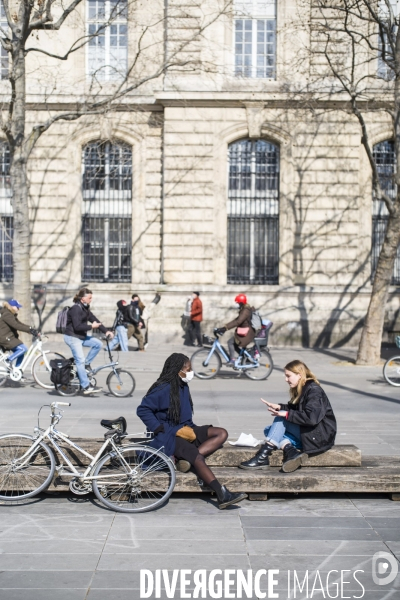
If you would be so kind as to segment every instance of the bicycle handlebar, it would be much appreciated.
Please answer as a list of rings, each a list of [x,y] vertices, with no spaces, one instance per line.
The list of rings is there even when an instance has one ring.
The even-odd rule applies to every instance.
[[[60,406],[71,406],[71,403],[63,402],[54,402],[51,404],[51,408],[58,408]]]

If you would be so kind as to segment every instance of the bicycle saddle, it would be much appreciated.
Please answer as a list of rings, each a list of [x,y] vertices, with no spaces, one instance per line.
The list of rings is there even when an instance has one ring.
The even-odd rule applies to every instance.
[[[127,429],[127,423],[126,419],[122,416],[118,418],[113,420],[102,419],[100,423],[103,427],[110,430],[115,430],[119,432],[117,433],[124,434],[125,434]]]

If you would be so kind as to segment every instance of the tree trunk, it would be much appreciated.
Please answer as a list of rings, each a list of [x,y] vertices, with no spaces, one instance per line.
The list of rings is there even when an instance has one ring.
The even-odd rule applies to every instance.
[[[396,213],[389,217],[388,224],[383,245],[380,253],[373,283],[370,301],[362,334],[358,350],[357,360],[357,364],[362,365],[370,364],[372,365],[379,364],[380,360],[382,335],[383,331],[385,313],[390,283],[392,278],[394,263],[399,243],[400,233],[400,210],[396,205]]]
[[[13,40],[12,62],[12,71],[10,77],[12,88],[12,107],[13,113],[11,122],[10,141],[11,161],[10,170],[11,184],[13,192],[12,199],[14,231],[13,246],[13,267],[14,273],[13,296],[22,304],[21,315],[21,320],[27,324],[31,324],[31,294],[30,271],[30,242],[29,209],[28,199],[29,195],[29,187],[27,175],[27,163],[28,157],[24,146],[25,140],[26,96],[26,86],[25,59],[23,49],[23,43],[21,39]]]

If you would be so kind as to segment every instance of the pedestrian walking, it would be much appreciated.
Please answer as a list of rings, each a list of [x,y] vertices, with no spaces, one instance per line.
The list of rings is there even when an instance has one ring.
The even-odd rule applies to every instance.
[[[145,305],[141,302],[140,298],[137,294],[133,294],[132,296],[130,305],[128,305],[127,315],[129,320],[128,329],[128,338],[129,340],[132,336],[136,338],[138,342],[139,351],[144,352],[144,341],[143,332],[145,325],[142,315]]]
[[[197,346],[202,346],[201,323],[203,319],[203,314],[202,303],[199,297],[201,292],[193,292],[192,296],[191,311],[190,315],[191,323],[190,334],[190,338],[192,345],[195,345],[194,341],[197,339]]]
[[[65,343],[70,347],[75,363],[80,384],[85,395],[101,391],[102,388],[98,388],[90,385],[88,375],[92,370],[90,365],[103,346],[102,341],[87,334],[96,329],[98,329],[110,338],[114,337],[112,331],[107,330],[90,310],[90,306],[92,299],[92,291],[87,288],[82,288],[75,296],[73,300],[74,304],[68,311],[67,316],[67,321],[64,338]],[[89,347],[90,350],[86,358],[84,354],[83,347]]]
[[[181,322],[181,326],[184,332],[183,336],[184,340],[184,345],[192,345],[191,338],[191,309],[193,298],[191,296],[187,298],[184,311],[182,315]]]
[[[128,332],[129,318],[127,312],[127,303],[124,299],[117,302],[117,310],[113,326],[113,331],[115,332],[115,336],[113,340],[109,343],[110,350],[112,350],[119,345],[122,352],[129,352],[128,343]]]

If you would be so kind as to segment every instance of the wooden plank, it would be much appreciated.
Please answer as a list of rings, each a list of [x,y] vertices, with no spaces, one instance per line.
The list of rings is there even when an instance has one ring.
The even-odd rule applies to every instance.
[[[345,466],[354,467],[361,466],[361,452],[355,445],[337,445],[326,452],[321,454],[308,457],[304,462],[303,466],[312,467],[323,467],[321,466],[340,467]],[[235,447],[227,444],[205,460],[210,467],[235,467],[248,460],[253,457],[258,448],[251,448]],[[96,454],[104,440],[90,439],[74,439],[75,442],[92,455]],[[88,460],[65,448],[73,463],[73,464],[82,465],[89,464]],[[282,451],[277,451],[272,454],[271,461],[271,466],[282,466],[283,455]],[[123,445],[128,445],[132,438],[126,438]]]
[[[351,467],[324,467],[309,469],[302,468],[292,473],[283,473],[277,466],[261,471],[250,471],[228,467],[214,467],[213,471],[218,480],[232,491],[263,494],[276,493],[332,492],[343,493],[389,493],[393,496],[400,496],[400,457],[368,457],[365,462],[374,462],[375,466]],[[210,490],[201,488],[198,483],[197,478],[193,473],[176,473],[175,492],[208,492]],[[62,489],[68,486],[69,479],[63,478],[63,480],[57,488],[53,487],[49,489]],[[390,458],[390,467],[387,463]]]

